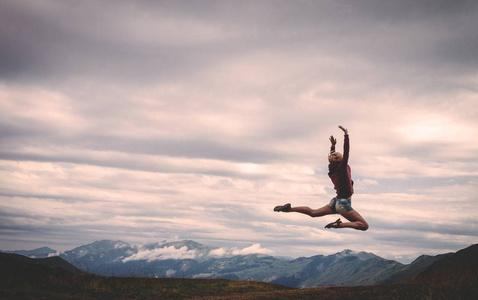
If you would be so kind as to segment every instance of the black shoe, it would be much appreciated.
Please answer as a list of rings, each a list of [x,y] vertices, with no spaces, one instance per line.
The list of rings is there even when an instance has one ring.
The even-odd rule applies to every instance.
[[[338,228],[338,226],[343,222],[339,219],[341,218],[338,219],[334,222],[328,224],[324,227],[329,229],[332,228]]]
[[[289,203],[286,204],[281,206],[276,206],[274,209],[275,212],[288,212],[291,208],[291,204]]]

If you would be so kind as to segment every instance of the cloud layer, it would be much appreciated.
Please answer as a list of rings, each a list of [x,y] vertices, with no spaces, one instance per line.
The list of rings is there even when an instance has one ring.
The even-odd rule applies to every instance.
[[[19,0],[0,3],[0,102],[0,160],[1,184],[0,237],[3,249],[30,248],[47,245],[61,250],[102,239],[122,239],[135,242],[152,242],[172,237],[196,240],[212,246],[252,250],[276,255],[299,256],[334,253],[346,248],[368,251],[405,262],[423,253],[454,251],[477,242],[476,201],[478,177],[477,134],[478,5],[472,1],[361,1],[202,1],[201,5],[185,1],[83,1],[74,5],[59,1]],[[371,223],[369,232],[327,231],[322,228],[335,215],[315,220],[301,215],[272,213],[273,206],[289,202],[295,205],[324,206],[334,194],[327,172],[328,137],[333,133],[343,143],[337,124],[349,128],[352,146],[350,162],[356,187],[353,206]]]
[[[212,258],[228,257],[238,255],[261,254],[270,254],[274,251],[261,247],[260,243],[252,245],[241,249],[234,247],[225,247],[202,250],[191,249],[186,246],[179,247],[175,246],[166,246],[158,248],[158,247],[151,248],[151,246],[137,245],[138,251],[135,253],[125,257],[121,260],[124,262],[139,260],[145,260],[149,262],[158,260],[179,259],[194,259],[199,261],[203,261]]]

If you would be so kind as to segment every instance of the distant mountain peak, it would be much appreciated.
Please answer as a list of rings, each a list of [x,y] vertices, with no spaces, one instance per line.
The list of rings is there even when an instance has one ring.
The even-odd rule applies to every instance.
[[[75,249],[72,250],[79,249],[95,249],[102,250],[120,248],[129,246],[129,244],[120,240],[112,241],[114,240],[100,240],[89,244],[75,248]]]
[[[362,260],[366,260],[378,257],[375,254],[367,252],[361,251],[356,251],[349,249],[344,249],[344,250],[333,255],[339,258],[348,256],[352,256],[357,257]]]
[[[120,240],[112,241],[114,240],[98,240],[100,241],[96,241],[90,244],[88,244],[88,246],[91,245],[99,246],[110,245],[122,244],[126,244],[126,243]]]
[[[52,254],[57,253],[57,251],[48,247],[40,247],[42,248],[38,248],[31,250],[23,250],[7,251],[3,251],[6,253],[17,254],[32,258],[39,258],[46,257]]]
[[[199,243],[192,240],[180,240],[182,241],[177,241],[167,242],[162,245],[167,246],[173,246],[176,248],[180,248],[185,246],[189,249],[203,248],[207,246],[205,246]]]
[[[353,250],[347,249],[342,250],[344,251],[339,252],[339,254],[351,255],[359,253],[358,252]]]
[[[51,248],[45,246],[43,247],[37,248],[30,251],[45,252],[43,253],[50,252],[57,252],[57,251]]]

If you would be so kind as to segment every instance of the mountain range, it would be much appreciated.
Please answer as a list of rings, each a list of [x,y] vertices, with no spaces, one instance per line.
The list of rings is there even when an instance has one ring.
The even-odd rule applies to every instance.
[[[394,274],[404,275],[403,271],[413,269],[418,262],[428,261],[432,258],[436,261],[417,275],[399,283],[368,286],[352,286],[320,287],[298,289],[264,282],[217,279],[149,278],[143,277],[114,277],[94,275],[80,270],[58,256],[34,259],[16,254],[0,253],[0,299],[67,299],[71,300],[90,299],[218,299],[293,299],[336,300],[357,300],[380,299],[385,300],[406,299],[413,300],[430,299],[439,300],[462,299],[478,299],[478,245],[473,245],[455,253],[443,256],[431,257],[421,256],[415,263]],[[339,253],[338,261],[351,255],[361,256],[365,261],[375,258],[368,254],[358,253],[348,250]]]
[[[250,280],[268,282],[298,288],[325,286],[358,286],[394,283],[411,279],[434,263],[451,255],[451,253],[434,256],[421,256],[411,263],[406,265],[393,260],[384,259],[372,253],[347,250],[327,256],[319,255],[294,259],[289,259],[262,254],[241,254],[237,251],[220,248],[212,248],[190,240],[171,242],[162,242],[144,245],[136,244],[131,244],[121,241],[102,240],[67,251],[59,252],[46,247],[28,251],[8,251],[8,252],[36,258],[58,256],[70,263],[77,268],[97,275],[123,277],[197,278],[218,279]]]

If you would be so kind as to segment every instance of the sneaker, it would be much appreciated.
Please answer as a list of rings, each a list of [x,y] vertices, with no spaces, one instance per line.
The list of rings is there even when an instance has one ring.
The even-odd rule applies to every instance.
[[[274,209],[275,212],[288,212],[291,208],[291,204],[289,203],[286,204],[281,206],[276,206]]]

